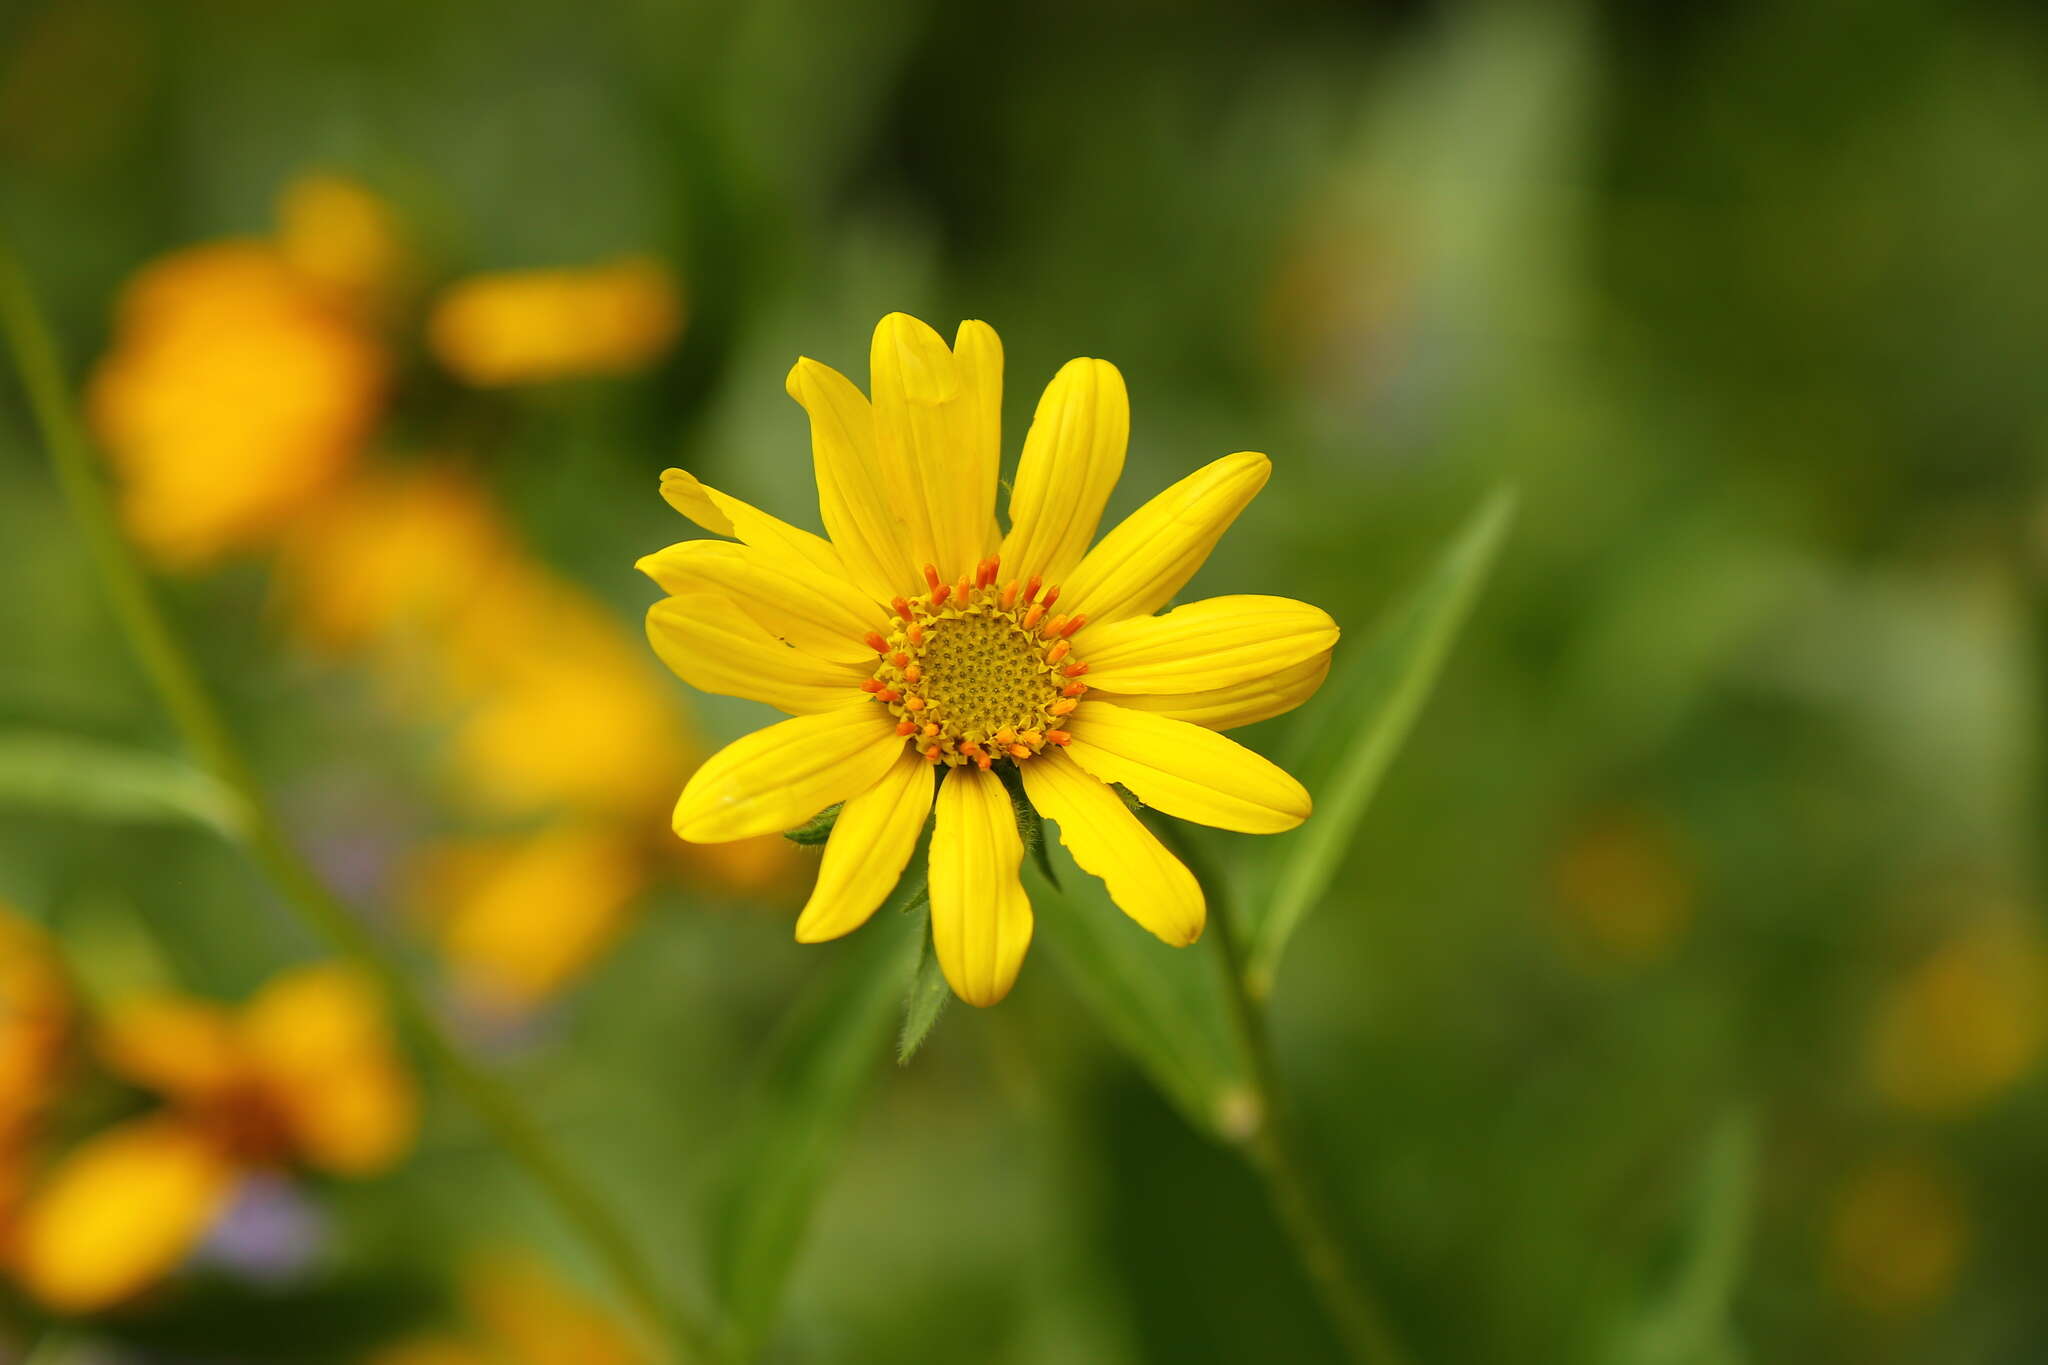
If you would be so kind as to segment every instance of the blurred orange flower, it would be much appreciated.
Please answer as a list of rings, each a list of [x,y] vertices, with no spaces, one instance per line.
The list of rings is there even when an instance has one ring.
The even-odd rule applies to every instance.
[[[243,1171],[292,1163],[342,1176],[371,1176],[393,1165],[410,1145],[417,1123],[417,1096],[371,987],[349,968],[321,963],[274,977],[240,1012],[174,993],[135,997],[110,1009],[100,1028],[100,1051],[110,1070],[165,1097],[166,1108],[120,1124],[85,1142],[59,1161],[23,1203],[13,1252],[15,1271],[31,1293],[56,1312],[84,1313],[110,1306],[149,1286],[180,1263],[221,1213]]]
[[[475,386],[486,387],[538,383],[579,376],[628,373],[644,367],[670,345],[682,326],[683,305],[673,273],[651,257],[629,257],[608,264],[577,269],[542,269],[476,275],[452,285],[438,300],[429,319],[428,338],[434,354],[448,370]]]

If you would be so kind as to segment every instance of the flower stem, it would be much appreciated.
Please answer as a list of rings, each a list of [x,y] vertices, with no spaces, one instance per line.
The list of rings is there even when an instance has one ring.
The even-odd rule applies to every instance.
[[[1171,822],[1156,823],[1203,886],[1208,905],[1207,933],[1219,947],[1215,957],[1222,979],[1232,1024],[1246,1062],[1257,1107],[1256,1117],[1240,1140],[1265,1185],[1271,1203],[1320,1302],[1352,1359],[1363,1365],[1409,1365],[1410,1358],[1394,1338],[1383,1307],[1348,1252],[1308,1168],[1278,1074],[1264,1002],[1250,990],[1245,953],[1221,879]]]
[[[588,1245],[649,1329],[679,1359],[709,1359],[708,1333],[665,1297],[651,1267],[627,1229],[509,1088],[470,1060],[442,1025],[389,948],[330,890],[287,836],[217,704],[166,617],[132,548],[123,536],[58,360],[56,348],[23,270],[6,243],[0,240],[0,323],[61,488],[108,593],[117,621],[196,759],[234,795],[241,835],[251,856],[314,930],[379,984],[397,1018],[490,1131]]]

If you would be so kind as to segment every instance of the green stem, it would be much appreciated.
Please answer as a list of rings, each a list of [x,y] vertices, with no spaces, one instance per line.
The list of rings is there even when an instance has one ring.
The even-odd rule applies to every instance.
[[[329,889],[287,836],[216,703],[165,616],[139,562],[119,526],[58,361],[55,345],[22,269],[4,242],[0,242],[0,320],[56,476],[107,590],[118,622],[186,742],[200,762],[234,795],[241,834],[253,858],[313,929],[378,982],[399,1021],[496,1138],[579,1233],[658,1340],[669,1343],[679,1359],[709,1359],[708,1333],[666,1300],[653,1270],[627,1230],[508,1087],[472,1062],[446,1031],[391,951]]]
[[[1245,952],[1222,883],[1207,861],[1169,821],[1156,824],[1201,883],[1208,905],[1207,933],[1219,947],[1214,958],[1221,974],[1233,1028],[1247,1064],[1258,1113],[1241,1140],[1317,1296],[1351,1357],[1363,1365],[1408,1365],[1410,1358],[1396,1341],[1381,1303],[1349,1254],[1308,1167],[1278,1073],[1264,1002],[1250,990]]]

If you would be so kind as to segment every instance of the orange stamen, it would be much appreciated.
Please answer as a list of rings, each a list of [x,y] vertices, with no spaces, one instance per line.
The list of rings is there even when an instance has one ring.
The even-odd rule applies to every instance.
[[[986,587],[993,583],[997,575],[999,564],[998,558],[992,557],[981,562],[978,568],[976,583],[976,587]]]
[[[1087,619],[1085,613],[1073,616],[1065,625],[1060,633],[1066,636],[1070,637],[1084,625]]]
[[[1070,652],[1071,646],[1069,641],[1062,639],[1053,645],[1046,655],[1046,661],[1050,664],[1056,664]]]
[[[985,753],[980,753],[974,758],[978,768],[983,771],[989,771],[992,766],[992,757]]]
[[[955,593],[958,600],[964,605],[968,600],[974,585],[969,575],[963,575],[955,587]]]
[[[908,628],[907,634],[912,644],[922,646],[925,640],[925,633],[921,624],[914,622]]]
[[[1046,589],[1041,601],[1043,605],[1049,609],[1058,599],[1060,592],[1059,586],[1055,585]]]
[[[1014,607],[1020,587],[1016,580],[1012,580],[1002,591],[1000,602],[1003,609],[1007,611]]]
[[[1027,610],[1021,626],[1028,632],[1035,629],[1044,612],[1043,604],[1034,604]]]
[[[899,736],[907,737],[916,732],[918,728],[915,722],[906,720],[898,724],[896,731]]]
[[[1070,678],[1081,676],[1089,670],[1089,665],[1084,661],[1069,665],[1064,671],[1066,676]]]
[[[922,680],[922,670],[915,664],[908,664],[903,669],[905,680],[913,684]]]
[[[923,735],[927,738],[936,738],[940,732],[940,726],[935,722],[927,722],[923,728]]]
[[[1056,637],[1063,633],[1068,618],[1062,614],[1050,618],[1045,624],[1043,632],[1047,637]]]
[[[1041,576],[1034,575],[1028,581],[1022,599],[1028,603],[1035,600],[1042,584]]]
[[[1017,734],[1013,729],[1006,727],[997,732],[993,738],[995,743],[1000,747],[1007,747],[1017,741]]]
[[[1030,757],[1033,751],[1022,744],[1014,744],[1008,747],[1008,751],[1014,758],[1021,759]]]
[[[864,642],[878,654],[886,654],[888,650],[888,641],[877,632],[869,632],[864,638]]]
[[[1047,709],[1049,714],[1056,716],[1064,716],[1072,713],[1078,705],[1078,700],[1068,697],[1054,702]]]
[[[892,610],[906,622],[913,620],[912,610],[906,598],[900,595],[892,598],[891,603]]]
[[[935,587],[930,595],[933,606],[943,606],[951,591],[951,585],[942,584]]]
[[[884,686],[875,693],[876,698],[885,703],[892,703],[900,699],[901,693],[892,687]]]
[[[927,563],[923,568],[923,574],[931,591],[935,593],[941,588],[941,581],[935,564]]]
[[[1028,746],[1036,747],[1044,742],[1043,735],[1037,730],[1027,730],[1020,735],[1021,742]]]
[[[878,694],[886,685],[879,679],[871,678],[864,681],[860,686],[863,691],[873,694]]]
[[[925,698],[917,696],[911,696],[904,699],[904,706],[910,711],[923,711],[929,704]]]
[[[1056,729],[1047,732],[1045,738],[1048,743],[1058,746],[1065,746],[1071,741],[1072,737],[1070,733],[1063,730]]]
[[[1063,689],[1063,696],[1067,698],[1078,698],[1085,694],[1089,689],[1087,684],[1079,682],[1072,682]]]
[[[939,746],[934,745],[924,750],[924,757],[928,764],[936,765],[940,762],[941,750]]]

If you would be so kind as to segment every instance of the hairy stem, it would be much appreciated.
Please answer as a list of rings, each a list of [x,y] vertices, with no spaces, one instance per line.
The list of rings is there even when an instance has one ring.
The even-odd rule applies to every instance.
[[[389,948],[330,890],[286,834],[224,716],[156,599],[144,570],[119,527],[50,335],[26,277],[8,245],[0,241],[0,323],[60,486],[105,587],[119,625],[195,758],[234,795],[240,834],[251,856],[313,929],[378,983],[400,1023],[508,1153],[588,1245],[651,1332],[680,1359],[709,1359],[708,1333],[668,1300],[640,1248],[598,1192],[582,1177],[512,1090],[469,1059],[441,1023]]]

